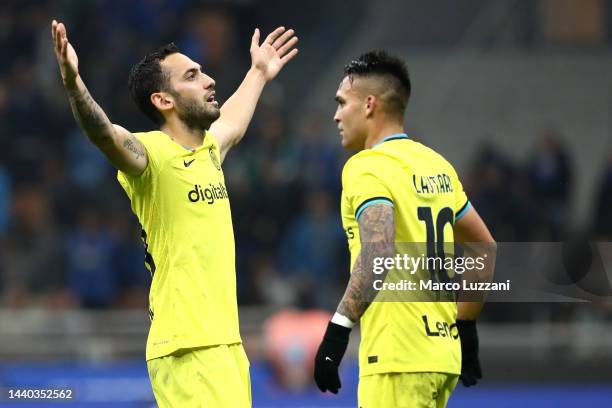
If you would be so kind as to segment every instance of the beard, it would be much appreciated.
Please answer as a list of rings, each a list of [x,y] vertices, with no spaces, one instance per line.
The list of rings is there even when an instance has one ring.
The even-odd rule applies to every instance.
[[[185,125],[193,129],[197,129],[203,131],[209,129],[212,123],[220,117],[220,109],[205,101],[185,98],[177,94],[178,95],[174,95],[176,103],[176,111],[178,116]]]

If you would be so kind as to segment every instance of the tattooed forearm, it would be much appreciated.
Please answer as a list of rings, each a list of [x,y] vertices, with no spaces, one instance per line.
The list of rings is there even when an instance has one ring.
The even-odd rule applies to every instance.
[[[93,99],[79,75],[78,75],[75,81],[65,85],[72,112],[77,122],[90,141],[107,157],[114,167],[127,174],[134,176],[140,175],[148,165],[148,160],[144,146],[132,133],[118,125],[113,124],[99,105]]]
[[[374,257],[393,257],[394,253],[395,232],[394,211],[393,207],[383,204],[377,204],[369,207],[364,210],[359,220],[359,227],[361,246],[361,251],[355,262],[350,279],[343,297],[336,311],[354,322],[358,321],[372,301],[376,293],[373,284],[375,280],[384,279],[387,274],[375,275],[372,270]]]
[[[79,78],[74,87],[67,88],[69,102],[74,116],[78,124],[93,142],[107,140],[113,136],[114,130],[111,122],[100,106],[95,102],[84,84]]]
[[[374,278],[372,273],[368,274],[366,268],[363,267],[363,258],[364,252],[363,249],[355,262],[347,288],[341,301],[337,309],[337,312],[347,317],[353,322],[357,322],[370,304],[372,295],[371,290]]]
[[[132,137],[126,139],[123,144],[124,147],[135,154],[136,155],[136,159],[140,159],[140,158],[145,156],[145,153],[143,148],[141,144],[135,141],[137,140],[132,136]]]

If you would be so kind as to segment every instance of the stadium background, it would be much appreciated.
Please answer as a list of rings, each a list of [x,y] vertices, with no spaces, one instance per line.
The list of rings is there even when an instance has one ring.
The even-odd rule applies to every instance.
[[[111,167],[81,134],[70,112],[50,45],[50,19],[63,19],[79,57],[80,71],[91,92],[113,121],[135,131],[152,128],[129,98],[126,82],[130,65],[159,45],[173,40],[217,81],[218,100],[225,100],[240,81],[249,64],[248,43],[255,25],[266,32],[280,24],[297,29],[300,54],[265,91],[244,141],[229,155],[224,167],[232,205],[237,250],[238,292],[243,337],[252,365],[254,407],[317,406],[355,406],[357,374],[355,356],[357,332],[343,367],[344,387],[338,397],[323,396],[305,381],[303,365],[322,329],[302,322],[326,320],[307,311],[333,310],[347,281],[348,255],[339,217],[340,172],[345,159],[333,121],[334,95],[344,64],[365,50],[384,47],[407,60],[414,86],[406,123],[410,136],[440,151],[455,164],[472,201],[499,242],[559,241],[579,235],[606,242],[612,234],[612,159],[610,142],[612,97],[612,2],[608,0],[501,0],[365,1],[312,0],[307,2],[238,0],[217,2],[140,0],[126,2],[97,0],[7,1],[0,3],[0,142],[0,388],[5,399],[8,388],[72,388],[78,401],[65,406],[153,406],[144,363],[149,275],[144,266],[138,226]],[[565,407],[612,402],[612,351],[611,308],[605,303],[499,303],[487,305],[480,326],[484,381],[477,388],[458,388],[448,406],[525,407]],[[279,346],[270,316],[293,309],[285,319],[296,324],[296,338]],[[281,376],[290,386],[280,386],[267,356],[272,351],[290,367]],[[0,407],[14,403],[0,398]],[[18,406],[43,406],[40,401]]]

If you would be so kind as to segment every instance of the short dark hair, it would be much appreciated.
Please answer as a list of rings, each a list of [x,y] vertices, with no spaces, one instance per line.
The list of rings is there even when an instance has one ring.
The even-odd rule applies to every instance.
[[[389,81],[389,86],[393,91],[387,102],[390,109],[403,116],[409,101],[411,90],[411,82],[406,64],[400,59],[390,55],[385,51],[371,51],[363,54],[345,66],[344,74],[352,79],[353,76],[374,77],[381,77]]]
[[[165,122],[163,116],[152,103],[150,99],[151,94],[159,91],[168,90],[169,79],[168,74],[163,71],[160,63],[169,55],[180,52],[177,46],[173,43],[169,43],[148,54],[141,60],[132,67],[128,79],[128,85],[131,96],[141,111],[150,119],[158,125],[162,125]]]

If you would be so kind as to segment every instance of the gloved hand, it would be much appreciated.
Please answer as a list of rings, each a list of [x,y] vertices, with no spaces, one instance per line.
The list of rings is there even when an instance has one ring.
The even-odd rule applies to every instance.
[[[476,320],[457,320],[457,326],[461,342],[462,358],[462,362],[460,379],[464,386],[469,387],[477,384],[478,380],[482,378],[482,372],[478,356],[479,346],[478,336],[476,328]]]
[[[328,390],[336,395],[341,385],[338,368],[347,348],[351,329],[330,321],[324,336],[323,340],[320,345],[315,358],[314,377],[316,383],[319,389],[323,392]]]

